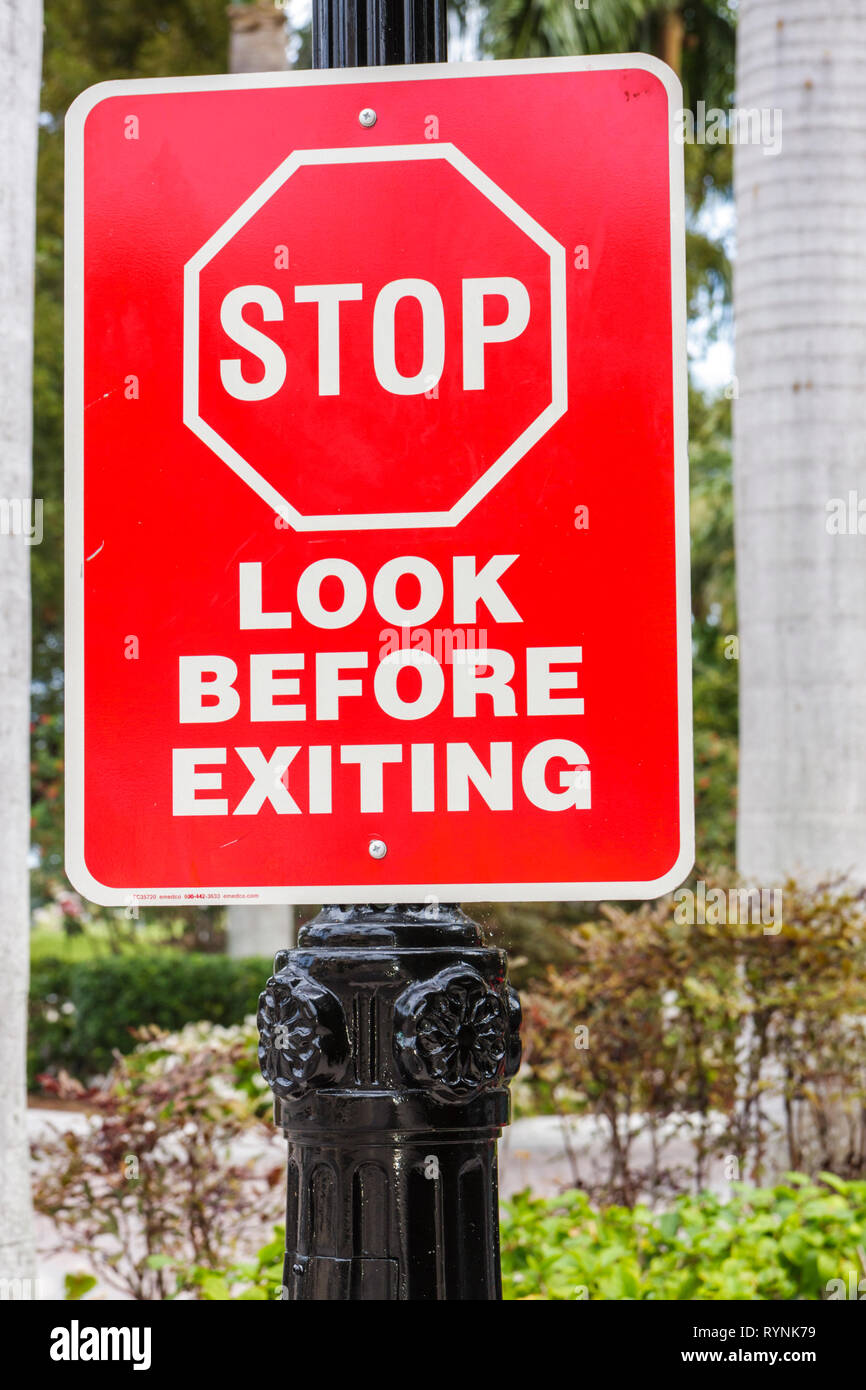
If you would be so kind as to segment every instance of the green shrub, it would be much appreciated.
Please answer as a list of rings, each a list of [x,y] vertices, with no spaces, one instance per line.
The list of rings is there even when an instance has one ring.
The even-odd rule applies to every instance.
[[[855,1296],[858,1283],[865,1291],[866,1182],[847,1182],[825,1173],[818,1184],[794,1172],[773,1189],[737,1186],[727,1202],[708,1193],[680,1198],[665,1211],[651,1212],[647,1207],[594,1209],[584,1192],[572,1191],[554,1199],[534,1198],[526,1191],[504,1205],[501,1227],[504,1299],[561,1301],[579,1299],[671,1301],[695,1300],[780,1301],[837,1299]],[[254,1260],[228,1260],[222,1266],[175,1266],[172,1271],[179,1292],[203,1300],[279,1299],[284,1229],[280,1226]]]
[[[132,1055],[116,1059],[103,1085],[89,1090],[67,1076],[45,1083],[61,1101],[86,1100],[98,1122],[63,1133],[52,1128],[32,1144],[35,1209],[52,1221],[57,1248],[85,1254],[94,1274],[76,1273],[67,1282],[67,1297],[79,1298],[93,1287],[93,1280],[138,1301],[170,1298],[183,1285],[178,1270],[200,1298],[214,1297],[221,1281],[211,1273],[231,1267],[258,1240],[262,1220],[275,1221],[281,1208],[285,1165],[277,1146],[254,1162],[237,1149],[238,1140],[255,1132],[272,1137],[270,1093],[255,1068],[254,1028],[251,1021],[236,1027],[193,1023],[174,1035],[161,1034],[138,1046]],[[240,1266],[232,1284],[245,1277]]]
[[[224,956],[162,951],[143,951],[135,955],[123,955],[83,961],[64,961],[46,958],[34,962],[31,973],[28,1057],[29,1085],[34,1086],[36,1075],[64,1070],[83,1080],[108,1070],[114,1050],[128,1054],[136,1044],[133,1030],[152,1024],[171,1031],[198,1020],[225,1025],[238,1023],[256,1010],[258,996],[273,968],[270,958],[232,959]]]
[[[234,1260],[223,1270],[214,1270],[205,1265],[174,1266],[173,1271],[176,1281],[176,1292],[203,1301],[275,1301],[285,1297],[282,1282],[285,1248],[285,1227],[279,1224],[274,1226],[272,1239],[258,1251],[253,1260]],[[161,1257],[151,1257],[150,1263],[157,1260]]]
[[[817,1184],[800,1174],[788,1174],[786,1182],[769,1189],[737,1185],[727,1202],[707,1193],[681,1197],[665,1212],[652,1212],[645,1206],[594,1209],[585,1194],[576,1190],[554,1199],[535,1198],[525,1191],[505,1205],[501,1229],[504,1296],[511,1299],[696,1300],[790,1300],[841,1297],[866,1274],[863,1249],[866,1238],[866,1181],[847,1182],[825,1173]]]
[[[594,1200],[632,1206],[640,1195],[657,1203],[685,1189],[706,1188],[724,1160],[736,1159],[736,1175],[761,1185],[785,1170],[834,1173],[857,1180],[866,1170],[866,1065],[866,907],[862,893],[833,883],[808,890],[791,882],[774,889],[780,910],[771,922],[758,921],[723,880],[708,886],[719,893],[692,924],[684,892],[629,910],[603,903],[595,920],[578,922],[570,929],[571,959],[523,992],[524,1062],[514,1090],[518,1109],[566,1110],[594,1116],[608,1145],[603,1180],[590,1191]],[[694,1155],[693,1172],[683,1172],[665,1145],[680,1132],[690,1134]]]
[[[75,1010],[70,998],[73,964],[60,959],[46,957],[31,962],[27,1061],[28,1065],[28,1085],[31,1090],[37,1085],[35,1078],[38,1073],[68,1065],[66,1059],[75,1028]]]

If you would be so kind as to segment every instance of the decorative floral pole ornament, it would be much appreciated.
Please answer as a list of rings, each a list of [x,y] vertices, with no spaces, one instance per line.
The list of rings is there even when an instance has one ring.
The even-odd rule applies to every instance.
[[[260,1067],[275,1095],[275,1119],[288,1138],[287,1249],[282,1293],[291,1300],[394,1300],[497,1299],[500,1295],[496,1142],[509,1116],[508,1080],[520,1065],[519,1002],[505,979],[505,953],[484,947],[479,928],[456,905],[419,905],[327,907],[301,931],[297,949],[280,953],[259,1007]]]
[[[349,1045],[342,1008],[336,996],[300,971],[285,968],[271,979],[261,997],[257,1018],[260,1035],[258,1054],[262,1074],[277,1096],[297,1098],[313,1085],[333,1084],[343,1074],[349,1053]]]
[[[407,1076],[450,1097],[469,1096],[505,1076],[509,1037],[509,1009],[513,1007],[503,994],[490,987],[473,968],[454,966],[442,971],[428,981],[411,987],[397,1001],[395,1008],[397,1027],[395,1042],[401,1066]]]

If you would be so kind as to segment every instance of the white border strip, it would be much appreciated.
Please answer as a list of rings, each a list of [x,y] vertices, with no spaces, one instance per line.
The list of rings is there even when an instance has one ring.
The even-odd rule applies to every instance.
[[[297,532],[353,530],[420,529],[456,526],[567,410],[567,339],[565,249],[532,216],[448,141],[434,144],[306,149],[293,151],[192,256],[184,268],[183,421],[187,428],[236,473],[272,510],[284,518]],[[202,270],[289,179],[299,169],[310,166],[405,162],[418,160],[447,162],[529,238],[550,260],[551,400],[526,428],[447,511],[341,513],[313,515],[299,513],[255,467],[241,455],[202,417],[199,398],[199,278]]]
[[[674,124],[682,103],[682,88],[671,68],[644,53],[586,58],[541,59],[207,77],[111,81],[89,88],[71,104],[66,119],[65,367],[66,689],[66,871],[71,881],[91,902],[118,907],[138,900],[158,907],[187,903],[286,903],[423,901],[434,889],[439,900],[467,902],[644,899],[660,896],[678,886],[692,867],[694,856],[688,453],[685,264],[685,219],[682,145],[674,138]],[[258,890],[248,887],[117,889],[99,883],[89,874],[84,857],[84,708],[83,385],[84,126],[88,113],[102,101],[119,95],[217,91],[324,85],[370,85],[378,90],[392,82],[621,70],[647,70],[660,80],[668,93],[671,251],[678,694],[680,853],[668,873],[650,881],[456,884],[431,881],[423,884],[285,885]]]

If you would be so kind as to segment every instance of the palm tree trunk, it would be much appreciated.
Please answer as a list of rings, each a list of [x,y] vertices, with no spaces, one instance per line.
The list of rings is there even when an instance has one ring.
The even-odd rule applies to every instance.
[[[788,871],[809,877],[842,871],[866,881],[866,535],[831,534],[827,506],[857,490],[866,499],[866,277],[863,270],[866,221],[863,144],[866,133],[866,6],[859,0],[819,4],[810,0],[740,0],[737,69],[738,108],[782,109],[782,151],[773,157],[756,144],[737,145],[734,168],[738,223],[735,293],[738,398],[735,403],[735,480],[740,658],[740,790],[738,857],[741,873],[763,884],[778,883]]]
[[[661,24],[661,57],[680,77],[682,69],[682,56],[685,33],[685,21],[681,8],[672,8],[663,14]]]
[[[234,3],[227,7],[230,28],[229,43],[229,62],[231,73],[248,73],[283,70],[287,67],[286,51],[288,36],[286,16],[273,0],[256,0],[256,4]]]
[[[35,188],[42,31],[42,0],[0,0],[0,367],[0,498],[5,504],[0,531],[0,893],[0,977],[4,986],[0,1021],[0,1280],[33,1277],[34,1261],[26,1120],[26,1049],[29,958],[29,804],[30,632],[29,548],[25,534],[31,491],[32,385]]]

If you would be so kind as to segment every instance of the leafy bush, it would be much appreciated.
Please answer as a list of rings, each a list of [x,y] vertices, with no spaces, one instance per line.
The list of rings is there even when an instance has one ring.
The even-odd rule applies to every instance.
[[[150,1024],[170,1031],[203,1018],[216,1025],[236,1025],[256,1009],[258,995],[272,971],[272,960],[263,958],[232,959],[227,957],[163,950],[80,961],[45,959],[34,961],[31,972],[28,1056],[29,1085],[34,1086],[37,1075],[65,1070],[83,1081],[109,1069],[114,1051],[129,1053],[135,1045],[134,1030]]]
[[[93,1113],[85,1130],[53,1133],[34,1144],[34,1205],[55,1223],[58,1248],[85,1253],[102,1283],[140,1300],[166,1299],[187,1287],[196,1296],[209,1297],[207,1276],[235,1259],[239,1241],[253,1246],[262,1222],[273,1223],[282,1205],[285,1170],[281,1157],[242,1161],[235,1143],[253,1127],[272,1137],[270,1093],[255,1067],[254,1020],[231,1030],[198,1023],[173,1036],[153,1036],[130,1056],[118,1058],[105,1084],[91,1091],[65,1076],[51,1082],[49,1088],[63,1100],[84,1100]],[[86,1274],[67,1280],[68,1297],[79,1297],[93,1285]]]
[[[180,1266],[174,1268],[176,1291],[203,1301],[272,1301],[281,1299],[283,1295],[282,1277],[285,1248],[285,1226],[275,1225],[272,1238],[259,1250],[253,1259],[231,1263],[223,1270],[215,1270],[203,1265]]]
[[[847,1182],[825,1173],[818,1184],[795,1172],[771,1189],[737,1185],[726,1202],[708,1193],[680,1198],[665,1211],[653,1212],[646,1207],[594,1209],[585,1193],[574,1190],[554,1199],[535,1198],[525,1191],[504,1205],[501,1224],[503,1291],[505,1299],[562,1300],[817,1300],[846,1297],[866,1274],[866,1182]],[[219,1271],[206,1266],[175,1266],[173,1272],[177,1291],[202,1300],[272,1300],[280,1298],[285,1228],[279,1226],[254,1260],[229,1262]]]
[[[266,1300],[279,1299],[284,1233],[280,1227],[254,1257],[248,1257],[260,1225],[278,1219],[284,1191],[284,1162],[242,1163],[233,1144],[253,1126],[271,1135],[270,1094],[255,1065],[255,1024],[252,1018],[232,1029],[192,1023],[175,1036],[152,1032],[128,1057],[119,1058],[105,1085],[90,1093],[66,1077],[50,1084],[57,1095],[86,1099],[98,1119],[85,1133],[62,1133],[34,1145],[36,1206],[56,1223],[60,1247],[85,1252],[102,1282],[140,1299]],[[581,1190],[544,1200],[523,1192],[504,1205],[501,1230],[504,1294],[512,1299],[785,1300],[840,1297],[866,1277],[866,1180],[847,1181],[825,1172],[816,1180],[791,1172],[772,1189],[735,1184],[728,1199],[703,1192],[657,1210],[645,1205],[596,1207]],[[79,1297],[93,1287],[92,1277],[80,1273],[67,1279],[68,1297]]]
[[[75,1006],[70,998],[74,965],[70,962],[54,958],[31,960],[27,1058],[28,1070],[28,1085],[31,1090],[37,1085],[36,1077],[39,1072],[52,1070],[64,1064],[70,1052],[76,1025]]]
[[[575,1190],[555,1199],[534,1198],[525,1191],[506,1204],[501,1229],[504,1297],[514,1299],[572,1300],[578,1298],[613,1300],[818,1300],[835,1295],[830,1281],[839,1278],[848,1289],[852,1270],[858,1280],[866,1274],[866,1181],[846,1182],[824,1173],[819,1184],[792,1172],[784,1183],[769,1189],[737,1185],[728,1202],[709,1194],[681,1197],[665,1212],[652,1212],[646,1207],[593,1209],[584,1193]]]
[[[790,883],[780,892],[783,911],[767,933],[762,922],[685,922],[671,897],[632,911],[603,905],[596,920],[579,923],[570,930],[572,963],[551,970],[524,995],[525,1062],[515,1088],[519,1103],[594,1115],[607,1134],[609,1172],[591,1196],[631,1206],[642,1193],[655,1200],[684,1189],[708,1186],[710,1161],[723,1154],[736,1175],[758,1183],[786,1168],[859,1177],[866,1169],[866,1133],[862,1121],[866,1092],[866,916],[863,893],[846,893],[832,886],[808,892]],[[662,1139],[688,1134],[696,1165],[690,1174],[666,1167]],[[639,1167],[634,1154],[650,1147],[653,1163]],[[768,1167],[770,1150],[786,1155]]]

